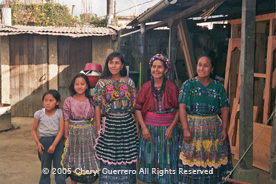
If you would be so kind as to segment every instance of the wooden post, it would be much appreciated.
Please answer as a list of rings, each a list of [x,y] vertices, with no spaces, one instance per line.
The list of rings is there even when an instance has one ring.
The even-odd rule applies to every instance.
[[[147,59],[147,45],[146,32],[145,25],[143,22],[141,25],[141,35],[142,45],[140,47],[141,59],[142,73],[142,78],[141,85],[149,80],[148,73],[149,66],[148,62],[144,62],[145,59]]]
[[[179,21],[178,27],[179,35],[181,42],[182,47],[186,62],[187,71],[188,71],[189,78],[191,78],[195,75],[196,67],[195,60],[192,48],[191,43],[190,37],[188,29],[187,24],[185,20],[181,21]]]
[[[239,155],[242,156],[250,145],[253,140],[253,101],[254,67],[255,39],[255,26],[256,4],[256,0],[242,0],[242,13],[241,46],[241,57],[240,72],[241,76],[240,99],[240,112],[239,135]],[[241,162],[234,176],[236,179],[252,183],[258,183],[258,173],[254,170],[252,166],[253,158],[253,151],[252,146],[248,151],[246,155]]]
[[[169,27],[170,27],[169,34],[169,56],[168,56],[170,60],[172,67],[173,73],[175,74],[175,78],[176,80],[175,84],[180,88],[180,82],[182,81],[179,81],[176,68],[175,66],[176,58],[176,52],[177,48],[176,50],[177,34],[177,27],[174,22],[170,22]],[[174,80],[174,75],[173,78]]]
[[[241,40],[242,38],[241,45],[241,61],[240,70],[241,76],[240,99],[240,108],[239,139],[239,156],[243,155],[246,150],[251,143],[253,139],[253,91],[254,69],[254,63],[255,41],[255,24],[256,4],[256,0],[243,0],[242,5],[242,21]],[[252,169],[253,153],[251,148],[248,152],[246,156],[240,163],[241,169]]]

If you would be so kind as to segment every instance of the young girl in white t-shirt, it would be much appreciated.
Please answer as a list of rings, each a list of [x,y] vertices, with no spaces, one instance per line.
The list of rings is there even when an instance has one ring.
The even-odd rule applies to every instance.
[[[61,164],[61,158],[63,151],[63,138],[64,126],[63,115],[62,111],[58,106],[60,102],[60,94],[55,90],[48,90],[43,94],[42,100],[44,107],[40,110],[36,111],[34,115],[34,119],[32,129],[32,135],[35,142],[37,146],[38,150],[39,157],[41,161],[41,175],[40,179],[39,184],[50,184],[50,175],[51,173],[55,174],[55,180],[57,184],[65,184],[65,176],[62,169]],[[40,137],[38,139],[37,128],[39,133]],[[53,170],[51,170],[52,163],[53,161]]]

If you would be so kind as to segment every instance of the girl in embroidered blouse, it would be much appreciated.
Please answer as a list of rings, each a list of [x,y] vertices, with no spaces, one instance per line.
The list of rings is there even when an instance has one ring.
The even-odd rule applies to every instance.
[[[179,174],[179,183],[224,183],[221,178],[226,176],[228,171],[232,169],[231,155],[229,143],[226,130],[228,121],[228,100],[223,85],[219,82],[215,80],[213,75],[214,65],[212,58],[204,52],[198,59],[197,68],[197,75],[183,83],[180,90],[178,102],[179,102],[180,119],[183,127],[184,140],[182,146],[180,156],[179,169],[186,170],[192,170],[191,174]],[[193,170],[208,170],[208,174],[193,174]]]
[[[177,163],[178,157],[178,148],[177,128],[175,127],[178,121],[178,104],[177,100],[178,96],[178,88],[174,83],[167,79],[168,73],[171,73],[171,65],[168,58],[161,54],[157,54],[151,58],[149,63],[151,68],[151,80],[145,83],[142,87],[138,95],[136,106],[136,116],[141,126],[142,131],[142,135],[140,138],[137,178],[143,182],[163,184],[168,183],[177,183],[178,177]],[[142,172],[147,170],[148,167],[148,172]],[[158,170],[161,173],[157,173]]]
[[[71,96],[67,97],[64,103],[63,107],[63,111],[65,123],[65,138],[67,138],[61,163],[63,167],[67,172],[70,176],[72,184],[76,184],[76,182],[85,183],[92,183],[96,181],[98,177],[99,167],[99,162],[96,157],[94,148],[96,136],[96,132],[92,122],[94,115],[94,103],[92,97],[89,92],[90,86],[88,78],[85,74],[77,73],[73,79],[69,87],[69,89]]]
[[[134,120],[132,115],[136,102],[136,91],[134,83],[130,78],[126,77],[127,73],[123,56],[117,52],[112,52],[106,59],[105,67],[100,80],[96,83],[96,90],[94,98],[96,109],[96,128],[99,135],[96,141],[96,155],[100,162],[101,170],[100,179],[100,183],[136,183],[136,165],[138,150],[138,146],[137,125]],[[131,171],[129,174],[123,173],[113,173],[119,170]],[[100,130],[100,122],[102,119],[101,128]],[[111,172],[106,173],[107,170]]]

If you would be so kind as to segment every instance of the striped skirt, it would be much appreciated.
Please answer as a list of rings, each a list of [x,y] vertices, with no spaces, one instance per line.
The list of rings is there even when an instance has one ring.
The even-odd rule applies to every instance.
[[[96,155],[98,159],[105,163],[116,165],[119,164],[129,164],[137,161],[138,149],[138,137],[137,133],[136,124],[131,114],[127,113],[120,116],[118,115],[106,115],[106,119],[102,123],[102,128],[99,136],[96,140],[96,146],[95,144],[96,151]]]
[[[141,131],[139,152],[138,163],[137,178],[142,181],[147,183],[172,184],[178,182],[178,167],[177,163],[178,157],[178,146],[177,127],[174,128],[172,137],[168,142],[165,138],[165,134],[167,129],[172,122],[174,118],[174,113],[166,114],[162,114],[150,113],[148,112],[144,119],[146,125],[151,135],[151,140],[149,141],[145,140],[142,135],[142,131]]]
[[[100,135],[96,140],[96,146],[95,144],[97,158],[101,161],[101,166],[100,183],[110,184],[115,183],[135,183],[136,179],[136,172],[133,173],[132,170],[136,171],[136,166],[138,151],[138,144],[139,146],[136,124],[131,114],[129,113],[119,115],[113,115],[107,114],[104,121],[102,121],[102,126],[101,130]],[[122,172],[114,174],[109,174],[115,172],[119,170],[126,170],[127,174]],[[112,170],[109,172],[103,172],[107,170]]]
[[[100,165],[101,167],[100,177],[99,182],[101,184],[135,184],[136,182],[136,164],[134,161],[132,164],[110,165],[101,161]]]
[[[231,154],[229,141],[227,137],[225,142],[221,143],[222,121],[218,115],[210,116],[204,116],[188,115],[187,117],[192,139],[190,143],[183,142],[181,149],[179,164],[179,184],[202,183],[224,183],[221,178],[228,175],[232,168]]]
[[[94,127],[89,120],[79,120],[81,121],[74,120],[70,120],[69,124],[68,133],[68,137],[65,145],[61,163],[62,167],[66,170],[71,179],[77,182],[86,183],[91,183],[97,181],[100,165],[95,155],[95,151],[94,146],[95,144],[96,132]]]

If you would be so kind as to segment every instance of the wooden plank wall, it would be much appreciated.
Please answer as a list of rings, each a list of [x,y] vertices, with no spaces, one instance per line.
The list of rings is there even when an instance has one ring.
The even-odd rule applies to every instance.
[[[0,87],[0,105],[2,102],[2,87]],[[0,75],[0,86],[2,86],[2,82],[1,84],[2,79],[2,75]],[[0,67],[1,69],[1,64]],[[1,41],[1,40],[0,39],[0,41]],[[0,69],[0,71],[1,71],[1,70]]]
[[[12,112],[12,116],[33,116],[34,112],[42,107],[41,99],[43,94],[47,89],[47,78],[48,74],[47,57],[47,36],[25,35],[20,35],[16,36],[10,36],[10,49],[11,81],[11,96]]]
[[[54,38],[50,36],[33,35],[25,34],[27,35],[8,36],[10,50],[9,54],[10,58],[10,80],[12,112],[12,116],[22,116],[33,117],[35,111],[40,110],[43,106],[42,101],[42,97],[45,91],[51,87],[57,88],[61,95],[62,102],[60,106],[61,108],[65,98],[69,96],[69,92],[68,87],[74,75],[84,69],[85,63],[92,63],[92,51],[99,50],[104,52],[99,54],[95,53],[94,56],[98,56],[98,60],[105,60],[106,49],[110,49],[111,45],[105,43],[99,46],[104,49],[93,48],[92,43],[92,37],[79,38],[59,37]],[[109,37],[104,37],[98,41],[110,41]],[[57,68],[57,71],[49,72],[50,68]],[[48,49],[52,45],[56,43],[56,48]],[[49,63],[50,58],[55,60]]]
[[[1,36],[0,50],[1,54],[0,55],[1,71],[0,69],[1,77],[1,87],[0,87],[2,91],[1,94],[1,103],[7,104],[11,104],[10,95],[10,52],[9,41],[9,37],[7,36],[3,36],[2,38]]]
[[[272,127],[270,126],[266,126],[259,136],[255,143],[253,145],[253,166],[254,166],[261,169],[266,171],[269,172],[269,167],[270,151],[271,137]],[[263,125],[260,123],[254,122],[253,125],[253,141],[258,134],[261,129],[262,129]],[[240,157],[239,152],[238,146],[239,148],[239,143],[237,140],[237,142],[235,149],[231,152],[234,154],[234,157],[237,161]],[[239,139],[239,128],[237,128],[237,139],[238,141]],[[238,121],[238,126],[236,127],[239,127],[239,123]]]
[[[62,103],[63,104],[65,98],[69,96],[69,92],[68,88],[70,84],[72,79],[75,75],[77,73],[84,69],[85,64],[90,62],[91,64],[92,60],[92,37],[82,38],[78,38],[74,39],[67,37],[58,37],[58,50],[59,56],[58,54],[59,70],[60,71],[58,78],[58,88],[61,95]],[[106,53],[106,50],[102,51]]]

